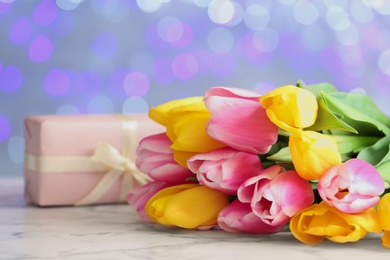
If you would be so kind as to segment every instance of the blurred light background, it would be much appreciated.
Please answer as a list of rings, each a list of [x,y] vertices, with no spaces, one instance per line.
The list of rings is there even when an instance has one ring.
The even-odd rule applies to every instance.
[[[330,82],[343,91],[364,91],[371,96],[385,113],[390,115],[390,0],[326,0],[322,1],[292,0],[114,0],[0,0],[0,175],[19,176],[23,174],[24,141],[23,132],[23,120],[25,116],[35,114],[147,113],[148,108],[172,99],[204,94],[207,88],[219,85],[252,89],[262,94],[275,87],[287,84],[295,84],[300,78],[307,83]]]

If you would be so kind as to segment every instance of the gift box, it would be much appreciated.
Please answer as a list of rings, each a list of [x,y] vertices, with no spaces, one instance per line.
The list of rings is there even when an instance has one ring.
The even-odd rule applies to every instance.
[[[25,187],[25,195],[27,203],[42,206],[84,205],[97,204],[120,203],[125,202],[126,193],[133,188],[149,181],[148,176],[140,172],[134,165],[136,148],[140,140],[149,135],[163,132],[165,128],[150,119],[147,115],[114,115],[36,115],[26,117],[24,122],[25,140],[25,169],[24,173]]]

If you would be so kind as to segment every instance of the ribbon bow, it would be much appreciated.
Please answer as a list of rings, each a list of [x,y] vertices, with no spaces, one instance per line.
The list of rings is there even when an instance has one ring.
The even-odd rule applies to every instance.
[[[121,154],[112,146],[106,143],[99,143],[96,148],[94,153],[91,159],[95,162],[101,165],[107,169],[107,172],[94,189],[85,197],[75,204],[77,206],[91,204],[97,201],[114,183],[116,181],[123,176],[123,179],[121,184],[120,201],[124,201],[127,191],[130,190],[134,185],[133,178],[137,180],[139,184],[144,184],[150,181],[151,179],[137,168],[131,159]]]

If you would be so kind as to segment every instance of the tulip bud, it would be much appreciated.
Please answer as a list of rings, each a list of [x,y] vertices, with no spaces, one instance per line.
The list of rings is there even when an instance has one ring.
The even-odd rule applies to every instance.
[[[260,218],[254,214],[249,203],[243,203],[236,199],[229,205],[221,211],[218,217],[218,223],[220,227],[224,230],[228,232],[242,232],[258,234],[267,234],[279,232],[285,225],[284,223],[276,226],[272,226],[266,223]]]
[[[156,194],[159,191],[170,186],[170,184],[166,182],[161,182],[153,181],[137,187],[136,187],[127,193],[126,199],[129,205],[133,206],[141,220],[148,222],[150,222],[151,221],[145,211],[145,206],[150,198]]]
[[[334,242],[343,243],[357,241],[366,236],[368,232],[381,232],[378,215],[374,208],[370,208],[363,212],[355,214],[350,214],[344,213],[330,206],[323,201],[318,204],[313,204],[301,211],[292,218],[290,222],[290,229],[294,237],[303,243],[312,244],[316,244],[322,242],[324,238],[326,238]]]
[[[260,102],[265,109],[268,116],[273,123],[286,131],[293,132],[297,129],[301,129],[313,125],[317,117],[318,107],[317,101],[315,95],[308,90],[291,85],[276,88],[260,98]]]
[[[254,92],[248,91],[242,91],[232,88],[214,87],[207,91],[205,99],[205,104],[211,115],[210,120],[207,126],[207,131],[210,136],[219,141],[237,150],[255,154],[263,154],[268,152],[273,144],[277,141],[278,133],[278,128],[275,124],[271,122],[267,115],[265,110],[261,105],[259,101],[259,95]]]
[[[379,196],[384,192],[385,188],[384,182],[379,172],[370,164],[360,159],[350,159],[344,163],[333,166],[326,170],[319,180],[318,185],[318,193],[325,202],[343,212],[348,213],[358,213],[376,205],[379,200]]]
[[[199,153],[205,152],[226,146],[226,145],[210,137],[206,131],[206,125],[208,124],[210,117],[210,113],[206,108],[202,97],[193,97],[182,99],[174,100],[150,109],[149,116],[154,120],[166,126],[166,134],[172,143],[171,147],[174,153],[174,158],[177,163],[184,167],[187,167],[186,161],[192,156]]]
[[[318,180],[324,172],[330,167],[341,163],[341,157],[338,150],[337,142],[330,136],[311,131],[298,131],[291,134],[289,141],[289,147],[294,167],[298,174],[303,178],[307,180]]]
[[[201,184],[205,185],[211,188],[219,190],[227,194],[235,195],[240,185],[249,178],[256,175],[264,169],[258,155],[238,151],[234,149],[225,147],[205,153],[198,154],[190,158],[187,163],[190,170],[197,175],[197,178]]]
[[[148,202],[145,207],[145,210],[148,215],[153,221],[162,225],[171,226],[176,226],[184,228],[191,229],[201,226],[209,226],[216,225],[219,212],[229,204],[228,196],[221,192],[198,184],[182,184],[180,185],[172,186],[162,190],[155,194]]]
[[[143,172],[153,179],[159,181],[164,181],[172,183],[184,183],[189,178],[195,175],[188,169],[178,164],[174,159],[173,150],[169,147],[173,144],[164,133],[148,136],[141,140],[136,150],[136,166]]]

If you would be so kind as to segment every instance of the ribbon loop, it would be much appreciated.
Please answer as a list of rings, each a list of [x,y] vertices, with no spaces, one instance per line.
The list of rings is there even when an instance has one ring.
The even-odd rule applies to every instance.
[[[88,195],[78,202],[77,201],[76,206],[91,204],[96,201],[107,191],[107,187],[111,187],[115,181],[122,177],[123,177],[122,183],[121,194],[120,196],[122,201],[126,194],[129,189],[134,186],[133,181],[131,177],[133,177],[137,180],[139,184],[144,184],[151,180],[149,177],[140,171],[138,169],[132,161],[121,154],[113,147],[106,143],[99,143],[96,148],[92,158],[95,162],[103,165],[108,168],[108,172],[102,179],[99,183]]]

